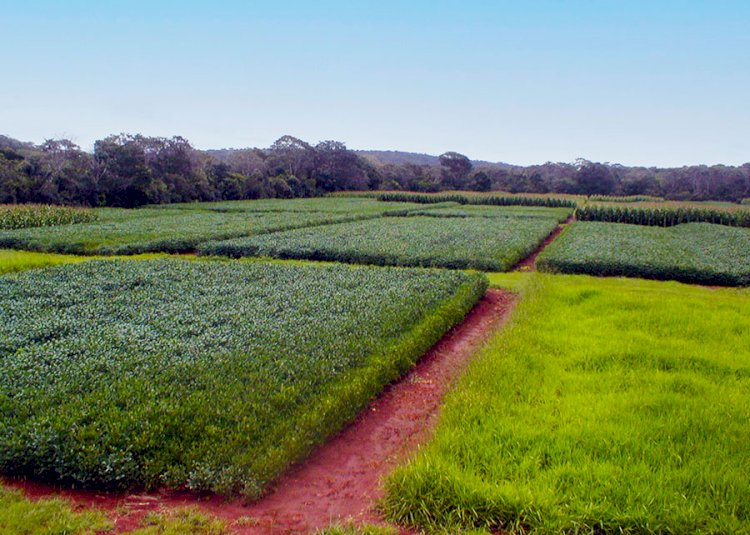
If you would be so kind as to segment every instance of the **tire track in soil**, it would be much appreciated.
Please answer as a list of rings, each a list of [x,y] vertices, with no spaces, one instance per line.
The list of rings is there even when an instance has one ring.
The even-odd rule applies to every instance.
[[[571,215],[562,223],[557,226],[541,243],[531,254],[522,260],[514,267],[512,271],[516,271],[533,272],[537,270],[536,265],[536,260],[540,253],[551,243],[555,240],[566,227],[568,225],[575,221],[575,216]]]
[[[437,421],[442,398],[488,336],[504,323],[516,302],[516,295],[504,290],[490,289],[470,312],[462,323],[452,329],[399,381],[388,386],[349,426],[313,451],[307,459],[292,467],[279,478],[265,497],[250,505],[238,500],[228,501],[215,495],[205,496],[183,491],[166,491],[150,494],[121,494],[67,490],[28,481],[5,480],[9,487],[21,488],[31,498],[65,496],[79,509],[96,507],[106,510],[115,524],[115,534],[138,528],[145,514],[185,506],[195,506],[206,513],[226,520],[233,532],[243,535],[309,533],[338,521],[346,522],[384,524],[374,505],[384,495],[379,481],[428,438]]]

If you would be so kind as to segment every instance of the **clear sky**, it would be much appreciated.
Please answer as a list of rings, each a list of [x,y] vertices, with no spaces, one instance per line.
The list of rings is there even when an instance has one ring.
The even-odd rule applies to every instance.
[[[36,142],[53,137],[69,137],[88,150],[96,139],[118,132],[185,136],[198,148],[266,146],[287,132],[311,142],[336,138],[352,148],[394,149],[438,154],[453,149],[474,158],[523,164],[573,160],[578,157],[626,164],[675,165],[702,163],[738,164],[750,161],[750,0],[472,0],[162,1],[0,0],[0,45],[3,51],[0,84],[0,133]]]

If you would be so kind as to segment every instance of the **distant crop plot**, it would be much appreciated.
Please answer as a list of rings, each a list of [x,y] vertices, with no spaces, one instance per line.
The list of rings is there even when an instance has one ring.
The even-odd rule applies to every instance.
[[[750,285],[750,229],[730,227],[705,223],[688,223],[666,228],[614,223],[588,222],[577,222],[569,228],[540,255],[537,264],[543,271],[611,276],[628,276],[672,280],[702,284],[742,286]]]
[[[355,416],[386,383],[397,378],[470,309],[487,288],[484,276],[451,271],[341,266],[308,266],[193,260],[161,259],[157,260],[100,260],[4,275],[0,287],[0,467],[3,472],[93,487],[115,488],[173,486],[258,496],[273,477]]]
[[[199,253],[204,255],[249,256],[336,261],[365,264],[436,267],[463,269],[469,268],[491,271],[508,270],[534,250],[538,244],[557,227],[557,217],[526,218],[520,217],[486,218],[480,217],[424,217],[391,217],[284,232],[271,235],[209,243],[199,247]]]

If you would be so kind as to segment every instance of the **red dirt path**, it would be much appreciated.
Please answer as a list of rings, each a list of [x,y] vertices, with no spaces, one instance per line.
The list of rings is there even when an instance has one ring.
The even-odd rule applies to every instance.
[[[352,520],[357,523],[383,523],[373,506],[383,493],[379,481],[428,437],[436,422],[443,396],[478,348],[496,328],[504,322],[515,303],[515,296],[507,291],[491,289],[467,316],[464,322],[451,330],[432,348],[402,380],[389,386],[351,425],[313,452],[307,460],[293,467],[281,476],[268,495],[254,504],[246,504],[241,501],[227,501],[215,496],[203,497],[187,492],[164,492],[153,494],[129,495],[63,490],[32,482],[6,481],[9,486],[23,489],[30,497],[66,496],[79,508],[96,507],[109,510],[118,533],[137,528],[145,513],[193,504],[208,513],[227,520],[235,533],[246,534],[308,533],[337,521]]]
[[[556,227],[543,241],[532,254],[522,260],[515,266],[514,271],[536,271],[536,260],[539,255],[550,243],[556,239],[566,226],[574,221],[574,216],[572,215],[561,224]]]

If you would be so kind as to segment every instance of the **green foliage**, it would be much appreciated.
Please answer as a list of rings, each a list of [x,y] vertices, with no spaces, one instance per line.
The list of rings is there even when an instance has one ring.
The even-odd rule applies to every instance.
[[[248,201],[232,201],[176,204],[153,207],[165,210],[207,210],[221,212],[315,212],[338,213],[351,213],[377,215],[394,211],[406,211],[424,208],[420,205],[413,203],[383,203],[375,199],[365,198],[328,196],[315,198],[293,199],[271,199]]]
[[[540,270],[565,273],[578,273],[609,276],[630,276],[660,279],[668,279],[701,284],[740,286],[750,285],[750,229],[727,227],[702,223],[694,223],[665,228],[595,222],[579,223],[573,225],[543,251],[536,262]]]
[[[601,195],[593,195],[588,198],[589,201],[621,203],[646,202],[663,202],[664,198],[662,197],[646,195],[633,195],[623,196]]]
[[[391,519],[434,532],[442,529],[449,533],[476,526],[512,534],[605,533],[660,534],[673,533],[718,534],[750,532],[750,450],[746,444],[750,428],[750,297],[748,291],[707,289],[672,283],[535,274],[510,324],[491,340],[447,398],[433,439],[411,462],[388,478],[385,507]]]
[[[383,265],[440,267],[459,269],[477,269],[489,271],[506,271],[533,251],[537,246],[558,224],[554,218],[478,218],[392,217],[277,233],[271,235],[208,243],[199,247],[198,252],[202,255],[221,255],[233,257],[250,256],[262,256]]]
[[[375,216],[358,213],[296,212],[223,212],[196,210],[177,210],[140,209],[112,211],[100,221],[95,223],[17,230],[0,232],[0,247],[49,252],[84,254],[134,254],[146,252],[191,252],[200,243],[212,240],[218,240],[343,221],[348,221]]]
[[[497,194],[470,194],[455,192],[438,193],[434,194],[406,192],[387,192],[380,194],[377,198],[382,201],[391,202],[409,202],[425,204],[447,202],[456,202],[460,204],[469,204],[503,206],[512,206],[516,205],[527,206],[560,207],[576,208],[577,204],[575,200],[568,198],[541,195],[533,196],[529,195]]]
[[[69,503],[60,499],[45,499],[33,501],[25,498],[21,492],[9,490],[0,486],[0,532],[6,535],[92,535],[111,529],[111,524],[102,513],[96,511],[74,512],[71,508]]]
[[[25,205],[0,205],[0,229],[18,229],[36,227],[44,227],[89,222],[96,220],[96,212],[90,209],[47,205],[27,204]]]
[[[715,208],[703,208],[691,206],[640,207],[626,207],[594,204],[580,207],[576,210],[576,218],[581,221],[597,221],[635,224],[639,225],[668,227],[684,223],[697,222],[703,222],[731,226],[750,227],[750,210],[727,210]]]
[[[315,535],[398,535],[398,530],[394,528],[374,525],[358,525],[354,523],[346,523],[344,524],[338,524],[316,532]]]
[[[750,205],[750,198],[744,198],[746,199],[742,199],[741,204],[744,205]]]
[[[279,264],[162,259],[138,261],[93,261],[2,276],[0,297],[0,471],[90,487],[116,488],[174,486],[256,496],[286,467],[351,420],[385,384],[397,378],[470,309],[486,289],[486,279],[480,275],[440,270],[284,265]]]
[[[553,208],[530,206],[497,206],[475,205],[460,205],[451,203],[444,205],[435,205],[419,210],[411,210],[403,215],[416,216],[443,217],[485,217],[492,218],[525,217],[553,218],[562,223],[573,213],[573,209],[564,207],[558,208]]]
[[[130,535],[227,535],[231,533],[225,522],[216,518],[212,518],[204,514],[198,509],[190,507],[184,507],[163,512],[147,514],[143,520],[144,527],[127,533]]]

